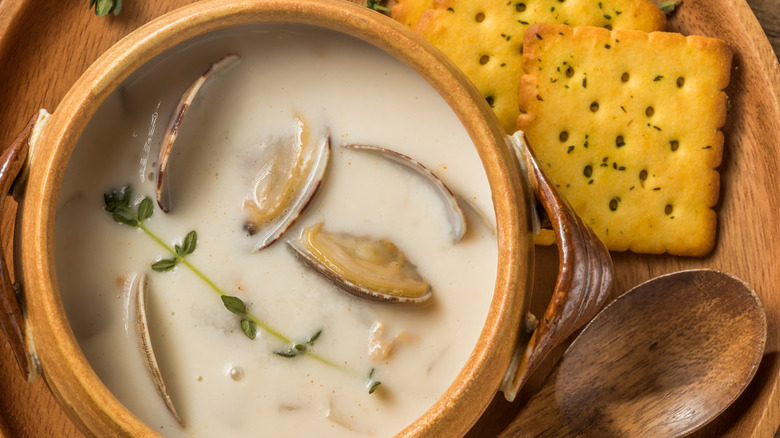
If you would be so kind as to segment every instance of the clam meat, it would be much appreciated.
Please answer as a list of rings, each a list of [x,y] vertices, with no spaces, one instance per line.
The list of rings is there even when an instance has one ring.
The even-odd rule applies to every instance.
[[[303,230],[297,239],[288,241],[289,245],[299,257],[317,271],[333,281],[344,290],[358,296],[375,300],[408,303],[417,303],[425,301],[432,296],[430,284],[423,279],[403,252],[394,244],[388,240],[342,233],[331,233],[323,230],[321,222]]]
[[[276,141],[264,145],[263,164],[254,180],[252,189],[244,201],[243,208],[249,214],[244,226],[248,234],[259,238],[252,252],[259,251],[275,242],[297,219],[308,204],[313,198],[323,179],[330,155],[330,140],[328,136],[323,137],[315,143],[311,142],[308,126],[299,118],[296,118],[296,135],[292,141]]]

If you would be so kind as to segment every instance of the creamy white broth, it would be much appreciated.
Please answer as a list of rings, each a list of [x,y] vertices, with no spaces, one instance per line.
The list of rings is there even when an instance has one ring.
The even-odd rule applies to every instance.
[[[444,393],[468,358],[484,325],[495,282],[497,247],[492,229],[470,213],[466,237],[454,246],[442,201],[419,175],[372,154],[343,149],[343,144],[360,143],[382,146],[414,157],[438,175],[453,191],[493,217],[489,187],[474,146],[450,109],[427,83],[402,64],[368,44],[335,33],[308,27],[269,24],[222,31],[170,51],[130,77],[101,107],[81,137],[69,165],[59,197],[55,233],[57,275],[68,317],[85,355],[106,386],[142,421],[166,436],[223,436],[263,432],[277,436],[390,436],[415,420]],[[145,225],[171,246],[193,229],[198,232],[198,248],[186,258],[228,293],[244,299],[252,313],[297,342],[323,330],[311,351],[340,365],[332,367],[305,356],[288,359],[274,355],[286,345],[259,329],[256,340],[249,340],[239,328],[239,318],[225,309],[216,293],[182,264],[169,273],[152,272],[151,263],[171,256],[138,229],[116,223],[103,209],[103,193],[130,183],[136,199],[155,196],[154,166],[163,130],[181,93],[210,63],[228,53],[239,53],[242,62],[208,81],[189,110],[173,150],[171,176],[172,212],[166,215],[157,208]],[[433,299],[422,305],[401,305],[366,301],[347,294],[298,261],[283,242],[318,221],[326,230],[387,238],[404,251],[433,289]],[[262,163],[258,162],[261,145],[293,137],[296,115],[310,127],[313,139],[330,134],[332,149],[329,169],[318,193],[291,230],[280,241],[258,253],[250,253],[256,241],[242,229],[247,216],[241,205]],[[181,429],[156,393],[137,346],[130,283],[140,273],[147,273],[151,334],[165,382],[186,427]],[[367,352],[373,323],[383,323],[388,340],[403,332],[387,359],[373,361]],[[381,383],[375,394],[368,394],[366,383],[370,369]]]

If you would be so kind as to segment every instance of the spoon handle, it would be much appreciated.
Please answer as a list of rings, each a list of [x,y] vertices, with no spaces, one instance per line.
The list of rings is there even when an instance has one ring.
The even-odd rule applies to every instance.
[[[550,401],[555,399],[556,386],[551,384],[545,384],[524,406],[518,415],[512,422],[501,434],[498,438],[553,438],[576,437],[581,436],[569,424],[561,413],[558,404]],[[560,364],[557,364],[545,381],[557,382],[560,369]]]

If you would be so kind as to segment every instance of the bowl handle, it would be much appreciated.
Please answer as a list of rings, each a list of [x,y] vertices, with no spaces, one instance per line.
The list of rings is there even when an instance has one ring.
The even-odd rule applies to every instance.
[[[0,323],[19,366],[27,381],[32,382],[40,372],[40,363],[32,343],[32,337],[27,321],[23,296],[18,282],[12,281],[4,251],[0,250]],[[30,150],[30,144],[33,130],[41,115],[36,113],[11,145],[5,151],[0,158],[0,212],[3,212],[8,196],[20,196],[23,190],[17,180],[25,167]],[[0,229],[0,242],[5,243],[10,241],[6,233],[18,227],[19,223],[3,223]],[[11,220],[3,216],[4,221]]]
[[[560,263],[557,280],[551,300],[543,316],[534,329],[522,330],[509,368],[500,388],[507,400],[512,401],[522,386],[553,348],[559,345],[575,331],[593,318],[605,302],[612,285],[613,275],[613,266],[608,250],[587,225],[577,215],[549,181],[541,169],[532,150],[528,146],[524,133],[520,130],[508,138],[521,168],[525,170],[535,196],[550,218],[556,238]]]

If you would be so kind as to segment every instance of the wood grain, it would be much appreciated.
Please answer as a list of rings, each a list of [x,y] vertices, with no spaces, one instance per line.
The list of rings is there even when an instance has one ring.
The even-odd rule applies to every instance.
[[[777,51],[780,46],[780,0],[700,0],[685,0],[669,24],[677,31],[720,37],[736,49],[731,84],[727,90],[731,103],[728,125],[724,128],[726,142],[722,178],[718,246],[710,256],[699,259],[615,254],[615,291],[624,291],[654,276],[686,268],[713,267],[734,273],[754,287],[767,308],[770,335],[765,355],[752,384],[736,404],[696,436],[772,437],[780,423],[780,351],[780,294],[776,287],[780,282],[780,248],[774,243],[780,234],[780,222],[776,219],[780,204],[780,65],[750,7],[757,13]],[[0,148],[6,148],[33,113],[42,107],[52,111],[78,77],[96,58],[124,35],[150,20],[192,0],[145,1],[141,0],[125,1],[120,16],[98,18],[81,3],[34,0],[2,0],[0,4],[0,110]],[[0,341],[0,433],[10,437],[82,437],[40,379],[29,385],[22,379],[5,338]],[[511,405],[498,396],[473,431],[472,436],[494,436],[505,427],[523,405],[523,398]],[[537,253],[535,308],[542,309],[546,306],[545,296],[553,287],[557,258],[554,249],[538,248]],[[532,381],[524,397],[536,386]],[[5,219],[2,226],[10,227]]]
[[[656,278],[640,285],[620,297],[597,315],[572,344],[544,384],[501,436],[505,438],[571,437],[576,436],[622,437],[633,436],[666,437],[681,436],[699,428],[734,400],[749,381],[762,358],[766,328],[766,321],[758,299],[746,285],[732,276],[713,270],[693,270],[678,272]],[[706,318],[713,314],[723,315],[718,318]]]

